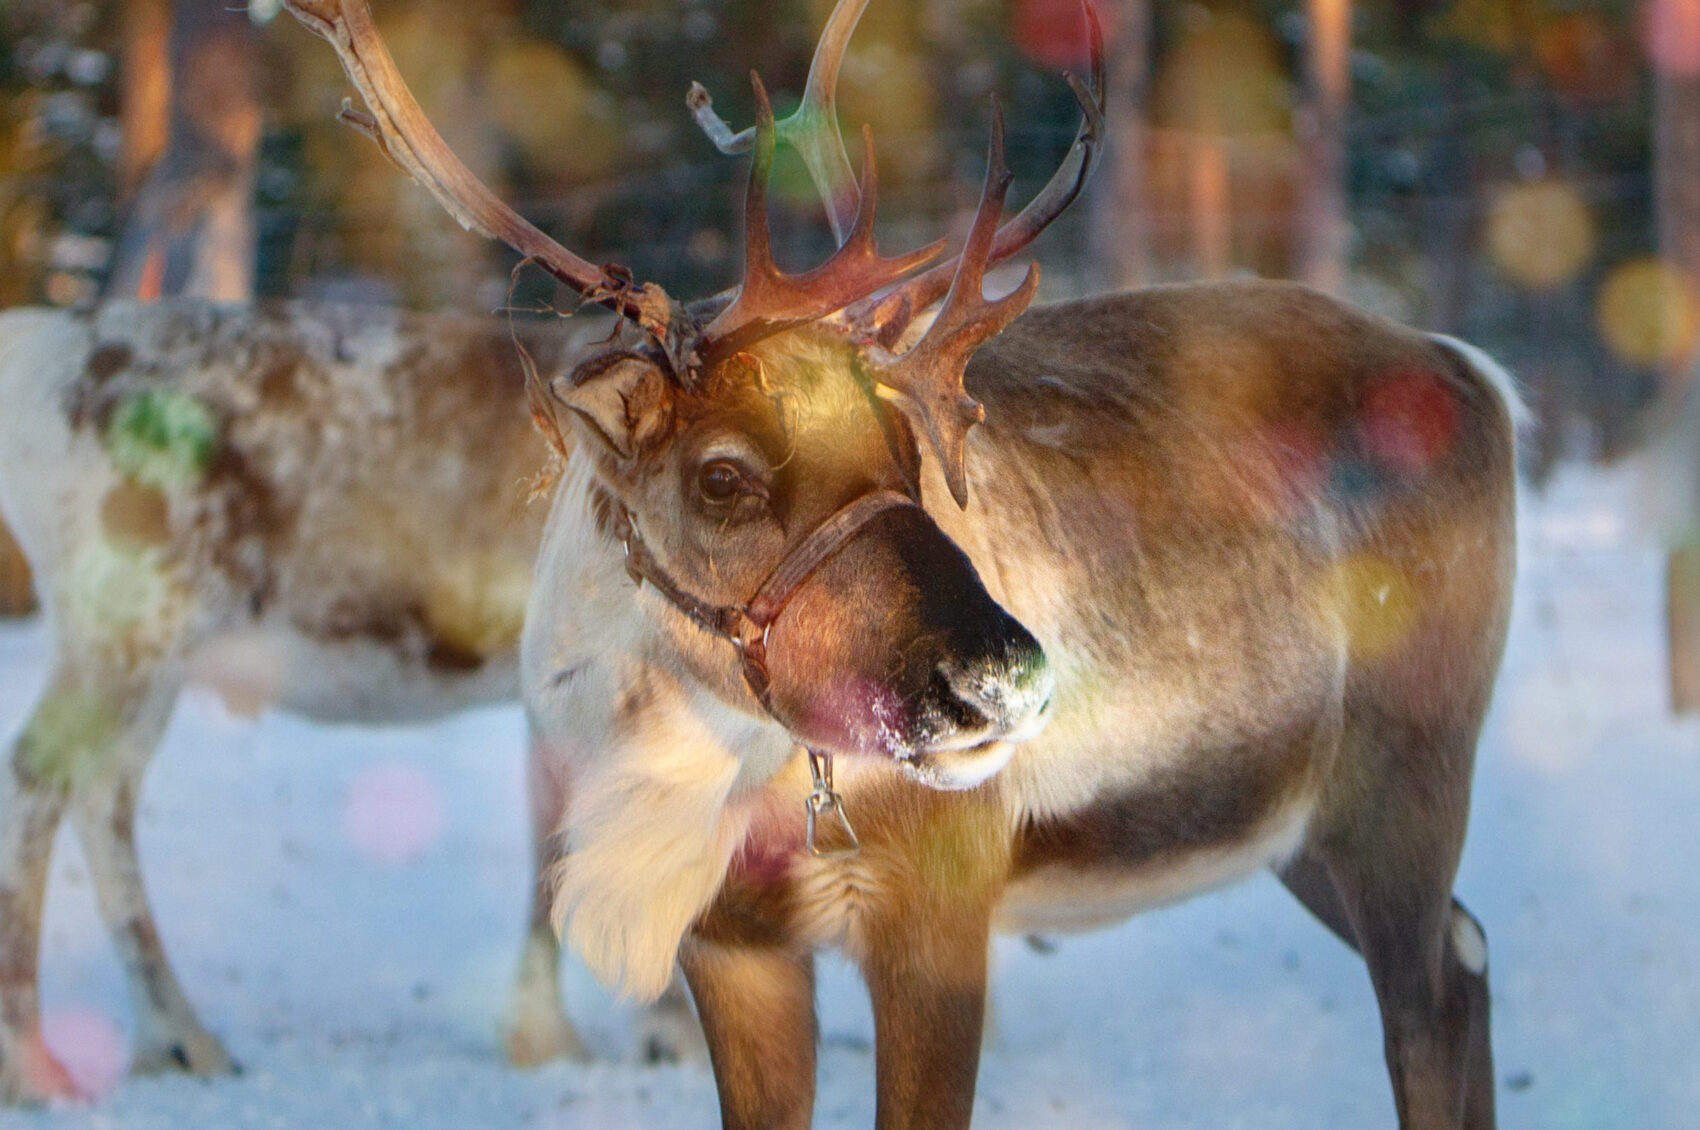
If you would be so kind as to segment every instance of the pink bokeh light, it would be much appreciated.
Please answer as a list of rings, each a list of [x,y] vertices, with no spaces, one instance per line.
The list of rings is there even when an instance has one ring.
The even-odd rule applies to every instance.
[[[42,1040],[47,1054],[29,1056],[26,1068],[32,1086],[45,1095],[68,1098],[67,1083],[74,1088],[76,1097],[98,1100],[114,1092],[126,1073],[129,1054],[127,1037],[114,1020],[101,1012],[83,1007],[47,1011],[42,1018]]]
[[[445,804],[441,788],[435,779],[407,762],[384,761],[363,769],[350,784],[343,803],[343,831],[354,849],[369,860],[389,867],[418,862],[440,839],[445,825]]]
[[[1670,77],[1693,79],[1700,76],[1700,0],[1650,0],[1643,9],[1642,32],[1645,49],[1655,67]]]

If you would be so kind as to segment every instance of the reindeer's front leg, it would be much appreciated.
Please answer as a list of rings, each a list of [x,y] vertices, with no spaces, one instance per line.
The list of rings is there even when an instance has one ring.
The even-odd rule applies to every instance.
[[[37,1102],[76,1095],[76,1085],[62,1066],[51,1056],[42,1040],[37,982],[41,923],[54,834],[65,811],[69,789],[61,783],[43,779],[29,731],[15,746],[10,766],[0,770],[0,1104]]]
[[[706,1037],[720,1098],[724,1130],[806,1130],[811,1124],[815,1087],[817,1029],[814,1000],[814,969],[812,956],[776,947],[715,942],[698,938],[687,941],[679,955]]]
[[[941,907],[919,899],[869,928],[861,964],[870,991],[876,1030],[877,1130],[966,1130],[970,1123],[978,1069],[985,1005],[989,936],[990,907],[956,906],[941,914]]]

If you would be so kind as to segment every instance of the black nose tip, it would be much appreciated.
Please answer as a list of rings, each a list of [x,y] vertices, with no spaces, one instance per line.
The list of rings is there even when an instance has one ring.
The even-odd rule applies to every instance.
[[[1039,717],[1048,706],[1054,689],[1045,654],[1034,639],[1017,625],[1021,635],[1003,640],[1000,647],[970,659],[948,657],[938,665],[937,677],[947,688],[962,728],[989,727],[1003,734],[1018,729]]]

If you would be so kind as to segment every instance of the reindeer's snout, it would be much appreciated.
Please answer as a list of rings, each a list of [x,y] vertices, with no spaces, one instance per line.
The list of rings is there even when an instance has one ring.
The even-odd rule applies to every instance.
[[[1001,615],[995,631],[976,648],[955,648],[937,664],[921,713],[922,723],[915,748],[902,762],[933,787],[959,789],[977,786],[1007,764],[1017,744],[1038,734],[1046,723],[1054,682],[1042,648],[1024,627],[1006,615]]]
[[[953,655],[939,664],[938,672],[946,689],[997,733],[1018,739],[1031,736],[1030,728],[1042,725],[1042,717],[1055,686],[1044,654],[1037,642],[1016,621],[1008,620],[1012,638],[1004,642],[999,654],[964,660]]]
[[[803,585],[770,635],[768,656],[774,712],[798,740],[817,749],[889,755],[933,788],[962,789],[977,786],[1007,764],[1016,744],[1040,732],[1054,685],[1043,650],[1031,633],[991,598],[968,558],[920,508],[899,508],[876,517]]]

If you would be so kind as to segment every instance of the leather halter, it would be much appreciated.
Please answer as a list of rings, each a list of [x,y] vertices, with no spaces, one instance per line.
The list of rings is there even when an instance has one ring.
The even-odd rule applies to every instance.
[[[878,490],[861,496],[836,511],[791,549],[765,578],[748,601],[740,605],[716,605],[695,597],[680,587],[648,551],[623,504],[615,502],[612,515],[612,530],[624,546],[626,571],[640,587],[646,583],[684,615],[705,630],[732,643],[738,649],[745,683],[766,712],[773,716],[766,653],[769,631],[801,586],[826,561],[880,514],[901,507],[920,508],[912,498],[896,491]]]

